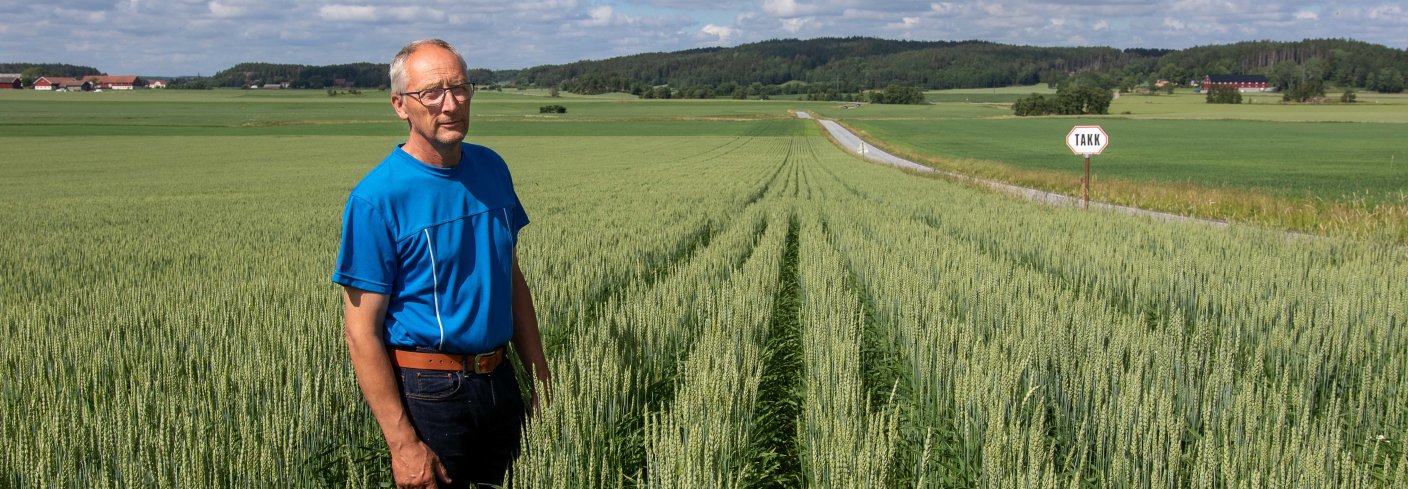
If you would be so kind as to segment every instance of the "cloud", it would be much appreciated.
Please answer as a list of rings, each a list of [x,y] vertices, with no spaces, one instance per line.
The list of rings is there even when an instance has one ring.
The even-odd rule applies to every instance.
[[[75,22],[89,24],[99,24],[104,22],[107,18],[107,14],[103,11],[83,10],[63,8],[55,8],[54,13],[58,16],[64,19]]]
[[[319,17],[325,20],[337,22],[342,21],[367,22],[374,21],[378,19],[375,7],[363,5],[338,5],[337,4],[323,6],[318,9]]]
[[[604,5],[593,8],[589,13],[590,18],[579,23],[581,25],[589,27],[602,26],[606,26],[611,24],[614,10],[612,6],[608,5]]]
[[[789,33],[794,34],[800,31],[811,19],[807,18],[792,18],[782,20],[782,30]]]
[[[798,4],[796,0],[764,0],[762,7],[763,12],[769,15],[781,17],[795,17],[805,15],[815,11],[815,7],[806,5]]]
[[[720,26],[712,24],[708,24],[699,30],[703,34],[709,39],[709,42],[720,43],[727,43],[738,35],[738,31],[732,27]]]
[[[215,1],[208,2],[208,9],[212,16],[219,18],[226,18],[239,17],[246,14],[247,9],[243,7],[229,5]]]
[[[209,74],[242,61],[309,64],[384,62],[403,44],[417,37],[440,37],[456,43],[475,67],[512,68],[708,46],[726,46],[777,38],[868,36],[925,40],[979,39],[1003,43],[1052,46],[1093,45],[1175,48],[1261,39],[1352,38],[1402,49],[1408,46],[1408,7],[1399,0],[1343,0],[1333,5],[1310,1],[1188,0],[1160,3],[1120,0],[991,0],[980,2],[944,0],[542,0],[499,2],[452,0],[294,0],[286,3],[260,0],[51,0],[41,3],[0,0],[0,53],[20,53],[25,58],[12,61],[58,62],[89,65],[110,73],[137,73],[150,75]],[[68,43],[43,42],[43,36],[55,32],[75,32]]]

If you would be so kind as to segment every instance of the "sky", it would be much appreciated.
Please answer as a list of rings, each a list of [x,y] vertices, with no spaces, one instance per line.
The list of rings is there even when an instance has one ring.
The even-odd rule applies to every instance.
[[[498,0],[47,0],[42,2],[0,1],[0,62],[49,62],[93,66],[106,73],[155,76],[208,75],[245,61],[323,65],[366,61],[386,63],[405,42],[436,36],[456,45],[474,68],[509,69],[651,52],[664,52],[703,47],[728,46],[771,39],[861,36],[928,41],[973,39],[1020,45],[1172,48],[1253,40],[1299,40],[1307,38],[1350,38],[1408,50],[1408,3],[1403,0],[1277,1],[1223,0],[1176,0],[1161,2],[1130,0],[987,0],[982,2],[882,0]]]

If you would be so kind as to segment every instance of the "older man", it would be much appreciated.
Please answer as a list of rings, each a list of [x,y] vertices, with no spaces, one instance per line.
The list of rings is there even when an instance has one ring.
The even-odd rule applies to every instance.
[[[465,61],[449,43],[433,39],[413,42],[401,50],[391,62],[392,108],[409,125],[409,136],[353,189],[346,204],[340,251],[332,281],[344,286],[346,338],[359,386],[384,435],[391,453],[393,473],[398,487],[438,487],[501,482],[518,449],[525,409],[512,367],[505,360],[505,345],[511,342],[523,363],[545,383],[549,380],[532,299],[516,257],[517,232],[529,222],[502,157],[486,147],[465,143],[474,85],[467,83]]]

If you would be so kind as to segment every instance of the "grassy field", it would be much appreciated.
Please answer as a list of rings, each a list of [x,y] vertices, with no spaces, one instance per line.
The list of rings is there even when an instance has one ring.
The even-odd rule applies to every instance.
[[[1401,446],[1408,413],[1408,254],[1384,242],[1290,237],[1275,229],[1158,222],[1119,214],[1050,208],[865,163],[831,144],[812,121],[784,118],[788,109],[826,111],[828,104],[586,100],[562,118],[537,117],[537,105],[562,101],[516,94],[476,97],[472,139],[504,154],[532,222],[521,234],[519,255],[536,300],[554,380],[552,401],[527,429],[513,487],[1403,487],[1408,484],[1408,451]],[[386,450],[354,381],[342,336],[340,290],[329,281],[346,193],[403,136],[381,101],[316,93],[219,92],[110,94],[24,94],[0,100],[7,116],[0,169],[0,348],[0,487],[378,487],[389,481]],[[72,137],[14,131],[38,118]],[[245,126],[244,119],[321,122]],[[109,135],[93,127],[128,128]]]
[[[817,111],[820,116],[835,118],[887,149],[929,165],[1073,195],[1079,193],[1082,161],[1064,146],[1064,136],[1073,125],[1100,124],[1110,135],[1111,146],[1092,162],[1093,199],[1186,214],[1327,234],[1382,237],[1408,242],[1408,139],[1400,136],[1408,126],[1408,96],[1363,94],[1357,104],[1280,104],[1277,94],[1249,95],[1250,103],[1239,105],[1209,105],[1197,94],[1151,96],[1127,95],[1113,102],[1109,116],[1016,118],[1004,103],[943,102],[922,106],[867,106],[857,109],[823,108]],[[1010,90],[930,93],[930,99],[978,96],[1001,99],[1012,94]]]

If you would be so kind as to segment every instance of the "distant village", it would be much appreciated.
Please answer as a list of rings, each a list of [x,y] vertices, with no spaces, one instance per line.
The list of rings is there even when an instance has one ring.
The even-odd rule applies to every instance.
[[[158,79],[147,80],[138,76],[126,75],[94,75],[79,77],[44,76],[37,79],[29,86],[25,86],[23,78],[20,74],[0,74],[0,90],[9,89],[29,89],[44,91],[68,92],[114,90],[163,89],[169,84],[166,80]],[[282,83],[269,83],[252,85],[248,88],[281,89],[289,88],[288,82]]]
[[[81,77],[40,77],[29,87],[24,86],[21,74],[0,74],[0,89],[22,89],[29,88],[42,91],[87,91],[110,90],[160,89],[168,87],[165,80],[145,80],[140,77],[123,75],[116,76],[100,75],[93,75]],[[1201,84],[1190,82],[1192,86],[1200,86],[1202,92],[1208,92],[1212,86],[1223,85],[1235,86],[1240,92],[1262,92],[1271,90],[1267,78],[1262,75],[1211,75],[1205,77]],[[291,84],[285,82],[279,83],[254,84],[248,87],[254,89],[287,89]],[[1156,86],[1160,90],[1171,82],[1165,80],[1159,80]],[[339,86],[345,84],[344,80],[337,80]]]

